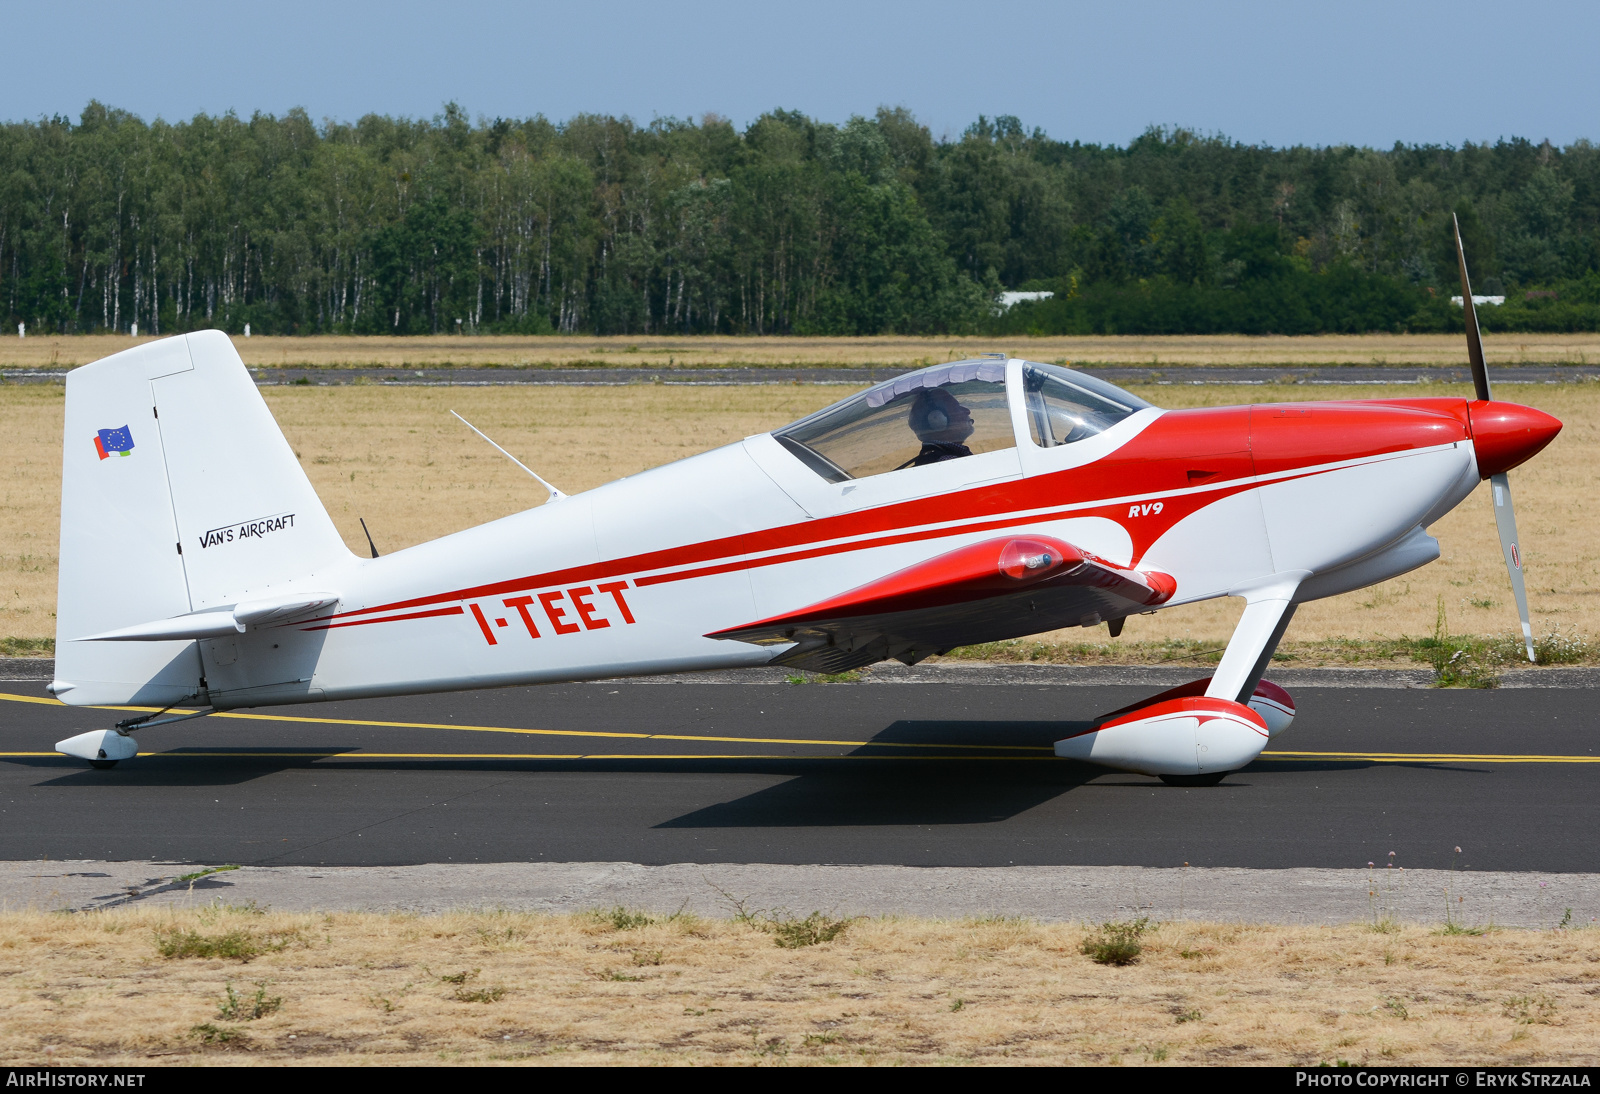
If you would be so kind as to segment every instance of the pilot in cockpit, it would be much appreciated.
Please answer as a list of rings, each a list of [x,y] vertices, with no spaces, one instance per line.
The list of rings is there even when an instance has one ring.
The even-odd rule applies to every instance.
[[[920,390],[912,403],[908,417],[908,424],[922,444],[919,454],[895,470],[935,463],[973,455],[972,451],[963,443],[974,433],[975,425],[971,412],[945,387],[936,387]]]

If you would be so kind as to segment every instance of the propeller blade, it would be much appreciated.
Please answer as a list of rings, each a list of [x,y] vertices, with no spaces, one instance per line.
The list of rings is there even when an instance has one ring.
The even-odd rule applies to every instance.
[[[1458,218],[1452,214],[1462,290],[1464,315],[1469,357],[1475,390],[1476,399],[1488,402],[1492,397],[1487,372],[1483,346],[1469,279]]]
[[[1536,662],[1525,583],[1518,544],[1515,518],[1508,478],[1504,472],[1491,477],[1495,517],[1500,540],[1520,618],[1522,631],[1529,661]]]

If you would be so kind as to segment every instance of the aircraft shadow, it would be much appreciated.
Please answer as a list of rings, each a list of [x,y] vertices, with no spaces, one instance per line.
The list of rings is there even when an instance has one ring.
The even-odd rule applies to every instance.
[[[1090,727],[1089,723],[1050,721],[989,721],[963,720],[898,720],[872,736],[871,743],[848,754],[886,761],[869,769],[840,765],[820,770],[811,764],[787,781],[728,802],[699,809],[654,826],[667,829],[989,824],[1006,821],[1106,773],[1093,765],[1063,762],[1033,751],[1006,754],[1004,748],[1049,748],[1059,739]],[[928,752],[895,763],[895,752],[882,745],[930,745]],[[994,753],[955,749],[944,755],[937,745],[996,746]],[[942,758],[930,761],[929,752]]]
[[[49,769],[69,765],[70,772],[35,785],[67,788],[224,786],[241,784],[292,768],[309,766],[320,759],[360,752],[359,746],[321,746],[314,748],[235,747],[175,748],[121,762],[116,769],[92,770],[81,762],[67,757],[31,758],[13,761],[22,765]],[[169,759],[181,759],[183,763],[172,764]]]
[[[914,772],[897,765],[890,770],[808,772],[735,800],[699,809],[654,826],[659,829],[837,827],[900,825],[947,826],[1004,822],[1104,773],[1099,769],[1078,765],[1042,769],[1032,764],[1001,772],[981,768],[953,775],[946,764]]]
[[[1474,765],[1470,762],[1434,761],[1424,760],[1408,761],[1386,760],[1295,760],[1266,757],[1254,761],[1241,770],[1239,774],[1277,772],[1345,772],[1381,768],[1424,769],[1453,773],[1487,775],[1492,773],[1488,763]]]
[[[901,720],[890,724],[871,738],[872,744],[924,744],[931,745],[952,744],[986,746],[1052,748],[1056,741],[1092,728],[1093,723],[1088,721],[985,721],[965,719],[961,720]]]

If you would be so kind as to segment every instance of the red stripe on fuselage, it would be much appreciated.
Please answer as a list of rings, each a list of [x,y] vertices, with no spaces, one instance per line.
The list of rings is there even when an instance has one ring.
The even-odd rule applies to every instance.
[[[447,608],[367,619],[357,619],[323,624],[316,626],[302,626],[302,630],[323,630],[385,622],[465,614],[465,610],[460,605]]]
[[[1258,470],[1251,451],[1252,416],[1280,409],[1269,405],[1168,411],[1112,454],[1080,467],[839,515],[395,602],[325,617],[343,619],[465,599],[483,598],[654,570],[674,570],[636,579],[636,586],[651,585],[908,542],[969,534],[1071,517],[1102,516],[1122,524],[1134,542],[1130,567],[1175,523],[1206,505],[1258,485],[1257,474],[1272,474],[1275,480],[1300,476],[1284,473],[1300,469],[1310,475],[1318,465],[1395,454],[1467,438],[1465,430],[1447,409],[1356,403],[1305,403],[1313,412],[1290,424],[1295,443],[1274,445],[1273,472]],[[1129,499],[1162,499],[1163,512],[1130,520],[1127,513]],[[1455,425],[1455,432],[1441,441],[1440,422]]]

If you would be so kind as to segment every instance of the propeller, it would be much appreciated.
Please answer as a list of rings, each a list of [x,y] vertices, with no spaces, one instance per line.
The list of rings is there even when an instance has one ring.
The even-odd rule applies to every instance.
[[[1501,472],[1490,476],[1497,530],[1518,611],[1528,660],[1536,663],[1525,580],[1521,562],[1513,504],[1507,473]],[[1452,215],[1462,290],[1462,297],[1469,358],[1476,398],[1484,403],[1492,400],[1481,336],[1469,279],[1458,217]]]

